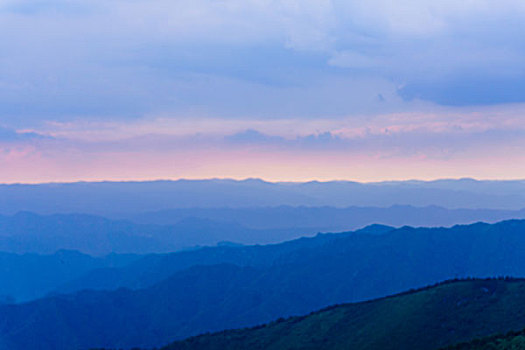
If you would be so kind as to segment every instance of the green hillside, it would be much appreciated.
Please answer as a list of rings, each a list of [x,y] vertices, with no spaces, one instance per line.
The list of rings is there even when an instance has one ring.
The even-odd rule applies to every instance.
[[[520,350],[525,349],[525,329],[519,332],[510,332],[504,335],[497,335],[479,339],[475,339],[471,341],[451,346],[443,349],[444,350]]]
[[[265,349],[271,350],[298,349],[356,349],[363,350],[384,349],[435,349],[481,337],[522,329],[525,325],[525,280],[503,279],[493,280],[470,280],[447,282],[433,287],[367,302],[335,306],[301,317],[293,317],[257,327],[202,335],[168,345],[164,350]]]

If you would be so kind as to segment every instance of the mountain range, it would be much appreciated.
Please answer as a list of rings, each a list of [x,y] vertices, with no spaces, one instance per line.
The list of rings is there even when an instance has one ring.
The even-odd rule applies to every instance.
[[[447,208],[483,208],[517,210],[524,208],[525,198],[525,181],[479,181],[471,179],[425,181],[409,181],[366,183],[346,181],[316,182],[268,182],[257,179],[241,180],[213,179],[211,180],[190,180],[135,182],[95,182],[0,185],[0,213],[11,215],[21,211],[30,211],[42,214],[65,213],[80,213],[95,214],[109,217],[116,214],[155,211],[178,208],[263,207],[287,205],[316,207],[323,206],[343,207],[356,206],[369,206],[388,207],[394,205],[403,205],[424,206],[435,205]]]
[[[173,225],[137,224],[130,221],[108,219],[99,216],[82,214],[57,214],[44,216],[28,212],[21,212],[12,216],[0,216],[0,251],[22,254],[27,253],[52,254],[59,250],[77,250],[84,253],[98,256],[113,253],[134,253],[138,254],[155,253],[162,253],[191,248],[202,245],[216,245],[230,241],[246,243],[266,243],[296,238],[304,234],[304,230],[299,228],[251,229],[233,222],[214,221],[204,218],[195,218],[191,217],[183,218]],[[312,229],[305,234],[312,233]]]
[[[288,206],[237,208],[183,208],[158,211],[115,215],[110,218],[125,220],[141,224],[153,224],[172,225],[184,220],[191,218],[214,222],[233,223],[252,229],[270,229],[303,230],[305,236],[321,232],[338,232],[357,229],[374,224],[380,224],[398,227],[405,226],[421,226],[425,227],[446,226],[452,226],[458,224],[467,224],[481,221],[489,223],[493,223],[504,220],[525,218],[525,209],[517,210],[477,209],[451,209],[435,206],[418,207],[407,205],[395,205],[387,207],[363,207],[357,206],[341,208],[331,207],[294,207]]]
[[[296,207],[280,206],[260,208],[192,208],[117,215],[112,218],[83,214],[62,214],[42,215],[29,212],[22,212],[9,216],[0,216],[0,251],[22,254],[27,253],[52,254],[60,249],[77,250],[83,253],[99,256],[111,253],[164,253],[201,246],[214,246],[218,244],[262,244],[277,243],[305,236],[313,236],[320,232],[337,232],[353,230],[375,223],[398,227],[405,226],[448,226],[471,223],[483,220],[490,223],[508,219],[525,218],[525,210],[463,209],[449,209],[433,206],[428,207],[394,206],[385,208],[365,207],[336,208],[332,207]]]
[[[505,276],[525,277],[525,221],[512,220],[494,224],[457,225],[451,228],[395,228],[377,225],[359,231],[336,234],[324,234],[271,245],[209,247],[175,253],[150,255],[134,260],[120,267],[95,269],[55,290],[55,295],[26,303],[0,306],[0,340],[12,350],[32,348],[47,349],[60,349],[100,347],[152,347],[206,332],[257,325],[282,317],[304,314],[336,304],[371,300],[453,278]],[[524,328],[525,323],[518,328],[495,329],[488,333],[472,335],[477,337]]]

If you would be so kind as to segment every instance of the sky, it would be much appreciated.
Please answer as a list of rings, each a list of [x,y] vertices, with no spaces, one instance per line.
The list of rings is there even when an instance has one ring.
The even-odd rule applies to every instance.
[[[299,181],[344,179],[362,181],[451,178],[508,179],[525,178],[525,2],[521,0],[432,1],[278,0],[0,0],[0,183],[198,178],[261,178],[272,181]]]

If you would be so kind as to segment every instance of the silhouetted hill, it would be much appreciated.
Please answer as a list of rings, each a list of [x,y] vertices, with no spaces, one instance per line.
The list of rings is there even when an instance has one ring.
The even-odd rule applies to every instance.
[[[205,218],[185,218],[172,225],[137,224],[129,221],[111,220],[99,216],[78,214],[57,214],[45,216],[27,212],[22,212],[12,216],[0,216],[0,251],[19,253],[32,253],[51,254],[60,249],[76,250],[93,255],[102,255],[112,253],[162,253],[204,245],[215,245],[220,242],[227,241],[249,244],[279,242],[309,234],[300,228],[272,229],[250,229],[233,222],[220,221],[216,222]]]
[[[281,314],[282,310],[290,310],[289,299],[285,294],[266,282],[265,288],[259,289],[262,283],[253,283],[260,277],[262,272],[251,268],[243,268],[230,265],[218,265],[206,267],[194,267],[177,273],[171,277],[149,288],[135,291],[124,289],[108,292],[84,291],[76,294],[51,297],[24,304],[0,306],[0,345],[4,343],[4,349],[81,349],[97,346],[121,347],[162,345],[172,339],[208,331],[257,323],[260,318],[269,320]],[[265,293],[271,290],[271,294]]]
[[[305,238],[274,245],[234,247],[211,247],[171,254],[147,256],[123,268],[99,269],[90,272],[84,276],[63,286],[60,291],[69,292],[85,289],[145,288],[165,279],[175,272],[197,265],[232,264],[270,270],[285,279],[292,290],[311,287],[311,294],[316,286],[330,286],[330,290],[319,296],[317,307],[322,307],[333,303],[363,300],[386,295],[452,278],[473,276],[480,277],[500,276],[505,275],[525,278],[525,261],[522,256],[525,249],[525,221],[512,220],[490,225],[486,224],[461,225],[450,228],[418,228],[406,227],[395,229],[385,226],[374,225],[358,231],[338,234],[324,234],[311,238]]]
[[[174,273],[195,266],[209,266],[219,264],[232,264],[240,266],[247,266],[257,268],[267,268],[287,262],[289,258],[320,249],[332,250],[332,246],[324,246],[330,241],[343,239],[353,235],[381,235],[393,230],[394,228],[381,225],[372,225],[358,231],[334,234],[319,234],[312,238],[302,238],[278,244],[247,246],[223,245],[216,247],[205,247],[193,250],[184,251],[168,254],[152,254],[144,257],[122,268],[103,268],[90,271],[76,280],[71,281],[57,289],[62,292],[71,292],[88,289],[110,290],[124,287],[136,289],[148,287],[169,277]]]
[[[20,302],[42,297],[55,290],[60,286],[83,275],[89,271],[98,268],[109,267],[113,268],[123,266],[135,260],[139,256],[113,254],[103,257],[96,258],[73,251],[62,250],[50,255],[25,254],[21,255],[0,252],[0,303]]]
[[[113,221],[97,216],[76,214],[43,216],[27,212],[22,212],[12,216],[0,216],[0,250],[5,252],[24,253],[29,252],[34,253],[51,254],[60,249],[76,250],[93,255],[101,255],[116,252],[120,253],[129,252],[137,253],[155,251],[162,247],[161,238],[167,234],[165,227],[151,225],[139,225],[123,221]]]
[[[232,247],[241,247],[240,245],[226,242],[219,242],[220,249],[209,255],[210,249],[197,249],[185,252],[176,256],[183,259],[178,263],[169,261],[171,255],[132,255],[112,254],[101,257],[92,257],[76,251],[61,250],[56,253],[47,255],[28,253],[24,254],[0,253],[0,303],[22,302],[45,296],[57,290],[77,290],[92,286],[99,289],[105,286],[109,289],[117,288],[123,285],[136,286],[149,285],[168,277],[174,272],[194,265],[220,263],[222,259],[217,259],[217,254],[224,249],[225,255]],[[47,231],[53,237],[54,228],[59,230],[57,236],[71,232],[69,239],[76,239],[77,247],[87,247],[84,241],[97,245],[96,239],[99,235],[92,237],[87,233],[79,232],[73,229],[79,225],[75,223],[69,227],[68,221],[72,220],[70,216],[54,216],[54,221],[48,221],[44,218],[25,213],[24,216],[37,219],[33,222],[34,229],[43,232]],[[118,268],[140,259],[140,263],[129,267],[129,274]],[[264,257],[255,255],[253,259],[258,260],[264,265]],[[84,240],[74,236],[78,234],[89,236]],[[141,283],[136,284],[124,282],[135,279]],[[181,234],[189,234],[199,234],[194,231],[186,231]],[[232,262],[243,264],[242,260],[233,259]],[[50,239],[51,244],[57,244],[57,239]],[[90,220],[99,219],[95,217],[88,217],[87,224]],[[81,284],[75,288],[76,282],[80,278]],[[22,235],[27,234],[23,230],[17,234]],[[376,226],[373,230],[379,232],[380,228]],[[194,227],[199,229],[197,220]],[[207,225],[203,225],[202,229],[206,229]],[[119,270],[118,274],[112,273]]]

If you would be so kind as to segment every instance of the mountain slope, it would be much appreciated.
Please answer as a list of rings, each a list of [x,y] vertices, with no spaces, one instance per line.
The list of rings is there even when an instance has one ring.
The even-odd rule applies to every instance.
[[[319,234],[312,238],[302,238],[278,244],[268,245],[206,247],[194,250],[177,252],[169,254],[163,254],[149,255],[123,268],[106,268],[93,270],[80,278],[64,285],[57,291],[66,292],[72,292],[87,289],[109,290],[124,287],[136,289],[150,286],[167,278],[174,273],[198,265],[232,264],[240,266],[248,266],[258,268],[266,268],[283,263],[288,264],[293,263],[293,258],[307,252],[327,250],[334,249],[328,243],[334,240],[342,240],[346,242],[351,236],[362,235],[382,235],[393,230],[392,226],[372,225],[363,229],[352,232],[333,234]]]
[[[150,348],[180,337],[192,327],[194,333],[239,327],[252,319],[254,314],[246,311],[255,307],[267,321],[274,319],[276,314],[291,307],[285,296],[287,291],[269,287],[259,289],[249,282],[260,277],[256,270],[229,266],[193,269],[202,270],[198,274],[183,272],[149,289],[136,291],[122,290],[111,292],[83,292],[73,297],[69,296],[56,297],[18,306],[5,306],[0,308],[0,349],[80,349],[96,347],[129,348],[136,346]],[[271,323],[265,326],[204,335],[171,344],[165,350],[194,349],[357,349],[434,349],[497,333],[503,333],[525,327],[525,280],[469,280],[457,281],[381,299],[332,307],[301,317],[296,317]],[[243,288],[244,292],[233,296],[229,290]],[[294,298],[304,297],[299,292]],[[211,293],[201,294],[207,288]],[[271,290],[271,298],[265,298]]]
[[[95,258],[75,251],[62,250],[50,255],[25,254],[21,255],[0,252],[0,302],[22,302],[45,296],[69,281],[74,280],[92,270],[106,267],[120,267],[135,261],[140,256],[111,254],[107,256]]]
[[[447,347],[441,350],[516,350],[525,349],[525,330],[517,332],[510,332],[504,335],[496,335],[488,337],[483,338],[479,338],[466,342]]]
[[[48,349],[61,349],[59,340],[67,338],[66,344],[115,347],[136,346],[152,346],[204,332],[237,327],[253,326],[276,318],[302,314],[334,304],[368,300],[431,284],[455,277],[476,276],[524,276],[525,221],[508,221],[492,225],[479,224],[443,229],[416,229],[408,227],[393,230],[387,227],[375,226],[361,232],[322,235],[270,246],[222,247],[147,257],[121,269],[105,269],[100,271],[112,271],[101,280],[113,288],[123,286],[139,289],[98,292],[81,292],[76,294],[43,299],[28,304],[16,305],[0,309],[0,336],[15,349],[20,343],[23,350],[36,344],[27,344],[28,339],[41,339],[44,334],[49,341]]]
[[[359,350],[435,349],[476,337],[519,329],[525,325],[525,280],[468,280],[442,284],[434,287],[363,303],[341,305],[322,310],[303,317],[294,317],[249,329],[226,331],[220,333],[203,335],[168,345],[164,350],[264,349],[269,350],[302,349],[361,349]]]
[[[397,229],[375,225],[359,231],[337,234],[325,234],[273,245],[236,247],[213,247],[164,255],[149,256],[121,269],[98,269],[64,286],[60,291],[69,292],[85,289],[145,288],[158,282],[176,272],[197,265],[211,265],[225,263],[266,269],[271,268],[284,279],[290,279],[300,289],[299,280],[312,281],[306,285],[324,284],[331,287],[331,291],[322,298],[327,304],[363,300],[387,295],[457,277],[477,277],[506,276],[525,277],[525,261],[522,253],[525,249],[525,221],[513,220],[490,225],[482,223],[448,228],[417,228],[405,227]]]
[[[315,208],[282,206],[273,208],[200,208],[169,210],[151,213],[120,215],[118,219],[109,219],[95,215],[69,214],[39,215],[28,212],[21,212],[12,216],[0,216],[0,251],[15,253],[26,253],[51,254],[60,249],[76,250],[93,255],[102,255],[112,253],[164,253],[197,246],[213,246],[225,241],[243,244],[265,244],[276,243],[307,236],[313,236],[319,232],[336,232],[354,229],[375,223],[386,224],[399,227],[404,225],[423,226],[448,226],[460,223],[471,223],[481,219],[490,222],[513,218],[525,218],[525,210],[517,211],[471,209],[447,209],[436,207],[419,208],[408,206],[396,206],[385,208],[359,207],[343,208],[320,207]]]
[[[215,245],[223,241],[231,241],[239,243],[264,243],[280,242],[316,232],[310,231],[304,231],[300,228],[290,229],[250,229],[233,222],[215,221],[204,218],[184,218],[172,225],[138,224],[128,221],[106,219],[100,216],[76,214],[58,214],[45,216],[27,212],[22,212],[12,216],[0,216],[0,251],[16,253],[28,253],[51,254],[60,249],[77,250],[87,254],[100,255],[115,253],[164,253],[182,249],[191,248],[201,245]]]
[[[279,315],[282,310],[290,310],[286,296],[269,284],[259,290],[262,284],[253,282],[261,277],[261,272],[254,269],[237,267],[232,265],[218,265],[207,267],[195,267],[178,273],[166,280],[149,288],[134,291],[127,289],[105,292],[84,291],[76,294],[50,297],[24,304],[0,306],[0,344],[4,344],[4,349],[14,350],[21,349],[83,349],[97,346],[120,347],[163,345],[174,338],[182,338],[190,334],[196,334],[211,330],[219,330],[225,327],[237,327],[247,324],[254,324],[260,319],[270,320]],[[266,297],[267,303],[261,303]],[[272,295],[265,293],[272,290]]]

